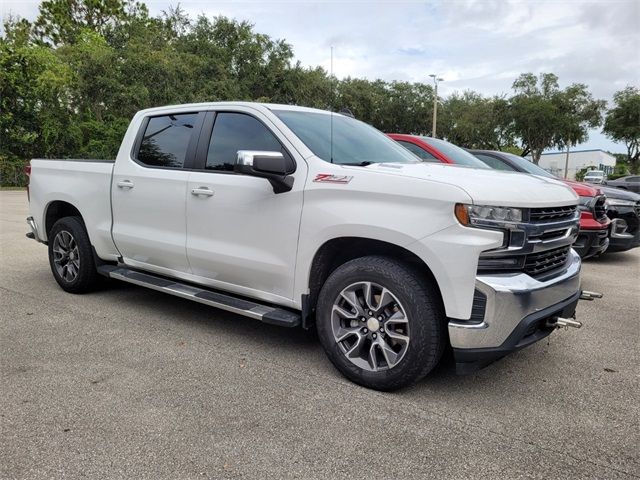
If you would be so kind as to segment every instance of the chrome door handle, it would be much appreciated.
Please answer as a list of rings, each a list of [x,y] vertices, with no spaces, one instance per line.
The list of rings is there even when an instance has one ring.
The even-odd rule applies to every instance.
[[[201,195],[210,197],[214,195],[214,191],[210,190],[210,189],[205,187],[201,187],[199,188],[195,188],[191,190],[191,194],[196,196],[200,196]]]
[[[134,183],[128,180],[124,180],[122,181],[117,182],[117,186],[120,188],[125,188],[130,189],[134,187]]]

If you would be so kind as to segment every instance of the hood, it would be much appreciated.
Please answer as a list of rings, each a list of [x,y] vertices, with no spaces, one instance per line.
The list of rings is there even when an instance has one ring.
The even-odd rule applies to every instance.
[[[588,184],[570,180],[560,180],[564,183],[570,186],[579,196],[594,197],[601,194],[601,187],[597,187]]]
[[[626,190],[616,188],[608,187],[600,187],[600,190],[605,194],[607,198],[628,200],[638,202],[636,201],[640,201],[640,195]]]
[[[474,204],[519,207],[543,207],[573,205],[577,204],[578,199],[575,193],[562,182],[554,179],[515,172],[511,172],[488,169],[478,169],[460,166],[421,162],[419,163],[391,163],[371,164],[365,168],[383,173],[399,175],[449,184],[463,189],[473,200]]]

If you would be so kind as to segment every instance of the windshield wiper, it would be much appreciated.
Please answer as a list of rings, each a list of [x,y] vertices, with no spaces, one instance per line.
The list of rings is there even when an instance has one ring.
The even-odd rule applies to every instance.
[[[353,166],[363,166],[361,167],[367,166],[372,164],[374,162],[368,161],[361,161],[363,162],[344,163],[342,163],[342,165]]]

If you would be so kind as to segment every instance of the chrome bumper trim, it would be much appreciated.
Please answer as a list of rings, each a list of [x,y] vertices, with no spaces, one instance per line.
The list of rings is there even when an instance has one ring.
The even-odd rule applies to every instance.
[[[523,319],[529,315],[557,304],[576,294],[580,289],[579,275],[581,264],[579,255],[571,248],[569,264],[563,273],[551,279],[544,281],[537,280],[524,273],[513,273],[482,275],[476,276],[476,288],[487,296],[487,300],[484,320],[480,323],[473,323],[453,319],[449,321],[448,328],[451,344],[455,348],[488,348],[501,346]]]
[[[30,217],[27,217],[26,221],[30,228],[35,240],[41,243],[44,243],[41,239],[38,233],[38,230],[37,225],[33,217],[29,216]]]

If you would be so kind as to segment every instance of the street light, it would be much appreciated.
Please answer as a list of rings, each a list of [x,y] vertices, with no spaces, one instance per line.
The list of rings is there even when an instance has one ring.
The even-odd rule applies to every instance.
[[[438,88],[438,83],[445,80],[439,77],[435,74],[430,74],[429,77],[433,78],[434,84],[434,97],[433,116],[432,133],[432,137],[435,138],[436,136],[437,112]]]

